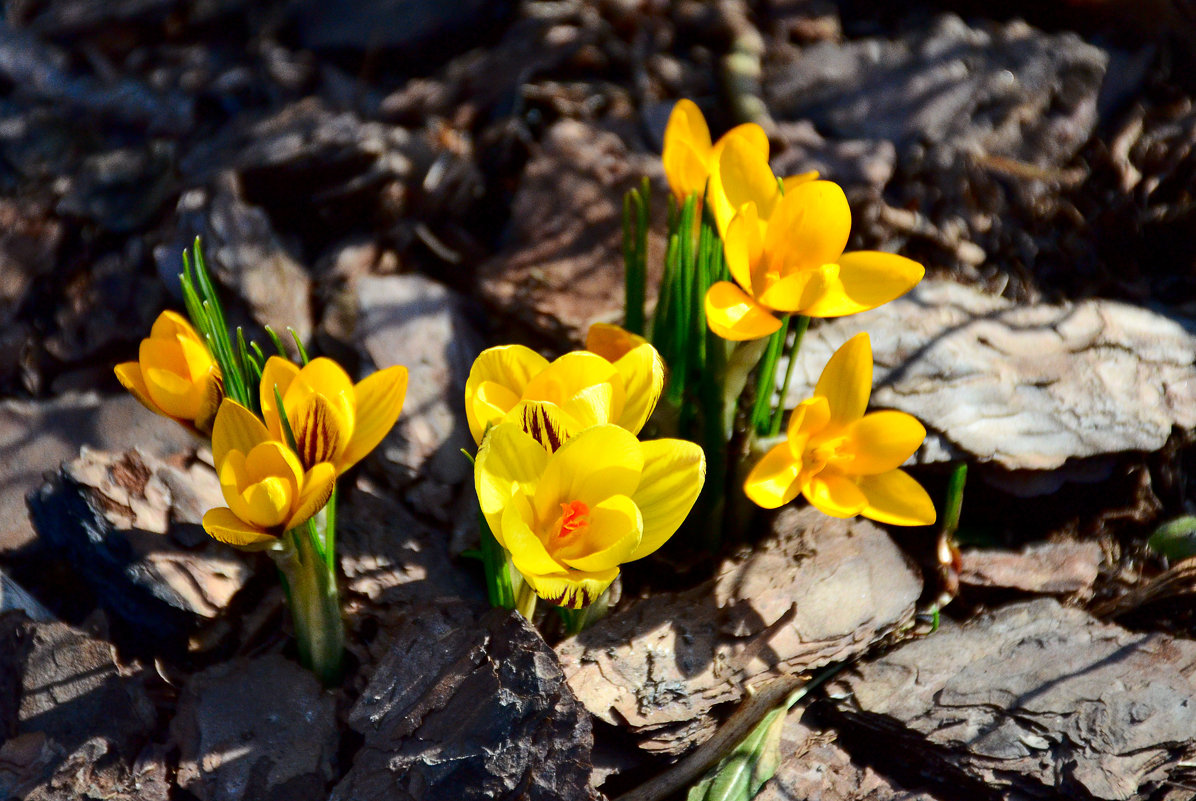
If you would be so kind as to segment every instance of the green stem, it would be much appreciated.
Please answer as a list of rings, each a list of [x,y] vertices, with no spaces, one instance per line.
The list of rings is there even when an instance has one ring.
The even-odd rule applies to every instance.
[[[537,599],[536,595],[530,584],[525,580],[520,583],[517,593],[515,608],[529,623],[533,622]]]
[[[790,318],[789,314],[781,317],[781,326],[770,338],[768,348],[761,362],[756,389],[756,396],[751,417],[751,424],[758,434],[766,434],[771,423],[770,407],[772,394],[775,390],[776,371],[781,351],[786,341]]]
[[[269,552],[284,577],[289,593],[289,602],[301,664],[312,670],[325,686],[334,686],[340,679],[345,635],[335,574],[321,557],[315,526],[310,521],[285,533],[283,539],[284,549]]]
[[[947,490],[942,527],[942,536],[949,539],[954,536],[959,524],[967,473],[967,466],[966,462],[960,462],[954,469],[950,478]]]
[[[810,318],[804,315],[796,317],[796,323],[794,327],[794,344],[789,351],[788,362],[776,407],[774,407],[769,434],[773,436],[779,434],[788,391],[804,335],[810,323]]]
[[[488,600],[492,607],[510,609],[516,608],[516,595],[511,576],[508,556],[505,550],[497,541],[490,529],[484,516],[479,508],[478,518],[479,522],[480,548],[482,557]]]
[[[323,545],[326,567],[330,574],[335,575],[336,568],[335,555],[336,525],[336,517],[338,494],[338,486],[334,483],[333,490],[323,511]]]

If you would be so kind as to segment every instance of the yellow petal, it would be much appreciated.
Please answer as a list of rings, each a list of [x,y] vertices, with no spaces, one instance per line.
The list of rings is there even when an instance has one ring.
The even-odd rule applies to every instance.
[[[639,544],[627,561],[642,558],[656,551],[674,534],[691,510],[704,484],[706,465],[703,450],[695,443],[674,439],[660,439],[641,443],[643,466],[639,483],[631,497],[639,509],[643,520],[643,534]]]
[[[872,309],[903,295],[919,283],[925,272],[922,265],[912,260],[895,254],[873,251],[859,251],[842,254],[838,259],[838,276],[843,293],[852,305],[850,309],[836,314],[820,314],[819,316],[834,316]]]
[[[634,435],[613,424],[588,428],[564,443],[558,451],[549,458],[535,492],[534,505],[538,521],[551,521],[559,515],[560,504],[579,500],[591,509],[613,495],[632,495],[640,480],[643,462],[640,444]]]
[[[825,397],[830,407],[829,426],[843,426],[860,419],[866,409],[871,390],[873,361],[870,340],[866,332],[861,332],[841,346],[829,360],[820,377],[815,389],[815,395]]]
[[[210,369],[207,377],[203,383],[203,394],[199,409],[194,422],[194,426],[199,432],[207,437],[211,436],[215,418],[224,396],[224,388],[219,369],[215,364]]]
[[[623,380],[625,396],[625,403],[617,424],[634,434],[639,433],[655,409],[665,383],[665,368],[661,356],[652,345],[645,343],[633,349],[613,363]]]
[[[802,493],[811,504],[824,513],[833,517],[844,518],[855,516],[865,508],[867,500],[864,494],[856,484],[844,475],[828,467],[810,479],[802,489]]]
[[[574,609],[580,609],[594,602],[609,586],[617,576],[619,571],[617,567],[608,570],[589,573],[582,571],[574,571],[546,575],[522,574],[538,596],[552,603]]]
[[[379,444],[395,424],[402,409],[408,384],[408,372],[405,366],[394,366],[372,373],[354,387],[356,405],[354,430],[337,466],[339,471],[343,472],[359,461]]]
[[[818,171],[814,170],[799,174],[785,177],[782,180],[783,193],[787,194],[801,184],[816,180],[820,177]]]
[[[625,400],[623,381],[613,364],[596,354],[585,351],[573,351],[558,358],[532,378],[524,389],[523,399],[547,401],[555,404],[585,427],[610,423],[621,416]]]
[[[831,418],[830,406],[826,397],[816,395],[815,397],[803,400],[791,413],[787,426],[787,437],[792,447],[798,440],[803,441],[810,436],[818,433],[825,429]],[[796,448],[793,452],[795,458],[800,460],[801,450]]]
[[[351,423],[323,395],[308,394],[293,405],[289,399],[284,399],[298,454],[304,466],[310,467],[325,461],[340,465],[342,454],[352,433]]]
[[[820,270],[802,270],[766,284],[758,296],[761,305],[771,309],[788,313],[806,313],[820,298],[824,291]]]
[[[238,451],[246,455],[258,444],[271,438],[270,433],[262,422],[249,410],[230,398],[224,398],[217,413],[212,435],[212,444],[213,460],[219,470],[230,451]]]
[[[720,234],[725,234],[727,227],[735,213],[746,203],[755,203],[761,219],[769,219],[780,195],[777,179],[768,166],[767,151],[762,154],[752,143],[740,137],[727,140],[712,167],[707,197]]]
[[[643,521],[639,510],[630,497],[620,495],[610,497],[589,510],[589,525],[572,536],[573,541],[565,543],[555,551],[555,558],[571,568],[588,572],[607,570],[630,560],[640,543],[643,530]]]
[[[181,374],[190,378],[192,382],[198,383],[205,380],[214,362],[205,345],[197,340],[179,336],[176,341],[188,370]]]
[[[548,453],[516,423],[501,423],[491,429],[483,441],[475,461],[475,487],[480,507],[496,537],[502,543],[500,528],[502,512],[514,494],[532,494],[549,458]]]
[[[284,397],[300,368],[288,360],[278,356],[271,356],[265,364],[259,388],[259,399],[262,412],[262,418],[273,438],[281,440],[285,437],[281,427],[275,399],[275,388],[280,398]]]
[[[708,290],[705,300],[705,309],[709,326],[714,333],[723,338],[734,341],[745,341],[769,336],[780,328],[781,322],[733,283],[722,281],[716,283]]]
[[[200,337],[191,324],[185,317],[176,312],[169,310],[164,310],[156,319],[151,328],[150,338],[166,340],[174,340],[181,337],[201,343]]]
[[[683,202],[690,193],[703,191],[707,178],[711,141],[709,130],[701,112],[693,102],[683,98],[676,103],[671,113],[665,129],[662,158],[663,167],[671,189],[678,200]]]
[[[204,528],[210,536],[219,541],[248,550],[261,550],[277,543],[278,539],[269,533],[247,524],[231,512],[228,508],[218,507],[205,512],[202,523]]]
[[[620,359],[634,349],[648,342],[644,337],[634,334],[614,324],[597,322],[592,324],[587,331],[585,350],[596,354],[613,363]]]
[[[896,469],[885,473],[860,478],[858,483],[860,489],[867,499],[867,503],[860,513],[878,522],[907,526],[930,525],[936,523],[936,512],[933,502],[922,486],[904,471]]]
[[[167,415],[183,420],[191,420],[196,417],[203,402],[203,392],[190,379],[172,371],[143,364],[142,375],[152,401]]]
[[[795,186],[781,198],[769,220],[763,248],[773,258],[782,257],[782,277],[801,270],[815,269],[823,264],[835,262],[842,253],[848,239],[851,223],[850,208],[842,189],[835,183],[827,181],[808,181]]]
[[[906,461],[922,443],[926,434],[924,426],[911,415],[896,411],[882,411],[868,414],[848,427],[844,455],[849,456],[851,461],[837,463],[841,470],[856,475],[872,475],[891,471]]]
[[[527,497],[521,494],[515,494],[507,504],[502,513],[499,527],[502,535],[501,542],[510,553],[512,561],[522,575],[563,572],[566,567],[551,556],[544,543],[531,527],[535,520],[531,505]]]
[[[342,367],[334,361],[325,357],[317,357],[300,369],[283,395],[284,404],[289,417],[292,409],[301,409],[309,398],[319,396],[325,400],[342,437],[342,445],[347,442],[355,425],[355,394],[351,379]],[[294,427],[296,421],[290,420]]]
[[[258,527],[269,530],[280,526],[287,520],[294,497],[293,488],[283,478],[276,476],[270,476],[251,484],[242,493],[248,508],[248,513],[245,522]]]
[[[729,223],[724,238],[724,251],[730,274],[746,293],[754,293],[758,288],[754,286],[752,278],[755,268],[762,256],[763,241],[760,235],[760,226],[755,203],[748,203],[741,207]]]
[[[271,439],[258,444],[246,454],[244,464],[245,475],[249,481],[258,481],[269,476],[275,476],[284,480],[290,487],[298,489],[302,481],[303,467],[294,453],[283,443]]]
[[[166,414],[151,399],[142,374],[140,364],[134,361],[119,364],[114,367],[114,372],[119,382],[145,407],[158,414]]]
[[[309,469],[302,479],[302,492],[294,504],[294,508],[289,519],[284,526],[287,530],[307,521],[326,505],[333,491],[337,474],[334,466],[330,463],[320,463]]]
[[[744,484],[744,491],[748,498],[761,507],[768,509],[775,509],[791,501],[802,490],[798,480],[800,462],[794,460],[787,443],[780,443],[769,450],[765,455],[751,470]]]
[[[497,424],[523,395],[524,390],[531,378],[546,368],[549,363],[546,359],[528,348],[516,344],[486,349],[473,363],[466,384],[465,394],[468,423],[475,442],[480,443],[487,424]],[[499,388],[505,388],[505,394]]]
[[[251,482],[245,468],[245,454],[237,450],[231,450],[222,461],[217,463],[217,472],[223,495],[233,514],[246,522],[252,518],[252,511],[242,492]]]
[[[738,125],[726,132],[714,146],[716,156],[726,144],[734,139],[740,140],[745,147],[754,151],[767,163],[769,156],[770,145],[767,134],[759,124],[749,122]]]
[[[554,453],[569,439],[585,427],[554,404],[542,401],[522,401],[506,416],[507,420],[518,423],[522,429],[534,439],[550,454]]]

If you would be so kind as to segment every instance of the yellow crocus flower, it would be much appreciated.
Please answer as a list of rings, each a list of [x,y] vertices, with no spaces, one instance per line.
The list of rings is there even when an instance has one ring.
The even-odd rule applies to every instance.
[[[665,129],[662,157],[663,167],[670,187],[678,201],[682,203],[692,193],[703,195],[722,148],[731,140],[738,140],[746,147],[759,154],[767,164],[770,144],[764,130],[757,124],[747,123],[734,127],[713,144],[707,124],[699,108],[689,99],[681,99],[674,106]]]
[[[719,175],[727,202],[739,204],[723,230],[724,254],[734,282],[718,281],[708,290],[705,300],[707,319],[713,332],[734,342],[771,336],[782,325],[776,314],[798,314],[814,317],[836,317],[868,310],[901,296],[921,280],[925,268],[908,258],[879,251],[844,252],[851,226],[851,212],[842,188],[832,182],[798,177],[786,183],[783,193],[759,155],[733,141],[721,153]],[[727,214],[716,206],[716,217]]]
[[[260,549],[272,546],[284,532],[307,521],[326,504],[333,490],[336,474],[335,465],[325,460],[305,470],[295,453],[285,444],[272,436],[264,424],[250,411],[231,399],[224,399],[216,416],[212,441],[213,458],[227,507],[212,508],[203,516],[203,527],[214,539],[246,549]]]
[[[681,440],[638,441],[628,430],[611,424],[591,427],[573,437],[551,453],[516,422],[502,422],[489,431],[475,461],[475,484],[480,507],[497,541],[509,552],[513,563],[539,597],[556,604],[576,609],[594,602],[615,578],[620,565],[652,554],[676,531],[693,506],[704,482],[705,460],[700,446]]]
[[[223,396],[223,387],[219,368],[195,330],[185,318],[173,311],[163,311],[153,324],[149,337],[141,341],[138,360],[119,364],[113,370],[122,385],[150,410],[172,419],[205,436],[211,433],[214,419]]]
[[[847,342],[830,358],[819,379],[813,397],[802,402],[790,415],[786,441],[774,446],[751,471],[743,488],[750,499],[764,508],[779,508],[801,493],[814,507],[831,516],[843,518],[860,515],[885,523],[908,526],[933,524],[937,518],[933,502],[918,482],[898,467],[920,447],[926,433],[922,424],[910,415],[896,411],[865,412],[871,392],[873,361],[868,333],[860,333]]]
[[[333,360],[322,357],[314,359],[302,368],[281,357],[271,357],[265,365],[260,386],[260,402],[263,418],[272,437],[281,441],[285,438],[275,396],[275,387],[281,397],[286,417],[294,435],[299,458],[306,468],[325,462],[333,463],[338,475],[354,465],[379,444],[394,425],[402,409],[408,382],[407,368],[395,365],[376,372],[354,385],[346,372]]]
[[[615,424],[637,435],[655,408],[664,384],[664,365],[659,353],[641,337],[632,348],[632,335],[624,331],[625,339],[608,330],[613,327],[591,331],[586,343],[601,349],[601,354],[590,350],[570,352],[551,362],[527,347],[516,345],[493,347],[482,352],[474,362],[466,383],[465,402],[468,423],[475,442],[480,444],[486,428],[505,420],[518,420],[528,409],[527,402],[531,402],[563,429],[555,438],[559,445],[572,434],[594,425]]]

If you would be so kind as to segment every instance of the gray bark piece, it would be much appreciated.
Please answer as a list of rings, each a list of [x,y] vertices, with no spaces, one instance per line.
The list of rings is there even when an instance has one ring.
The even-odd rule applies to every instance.
[[[740,562],[725,564],[714,581],[683,593],[662,593],[620,610],[556,647],[572,689],[593,715],[609,723],[630,729],[645,750],[678,755],[706,739],[715,729],[721,706],[742,700],[747,684],[761,684],[776,675],[794,674],[859,655],[909,624],[922,586],[918,574],[883,531],[865,520],[835,520],[807,507],[786,510],[777,517],[777,535]]]
[[[965,550],[961,555],[960,583],[971,586],[1014,589],[1033,593],[1057,595],[1089,594],[1098,576],[1103,556],[1100,544],[1095,542],[1036,543],[1018,552],[985,549]]]
[[[664,254],[664,176],[658,155],[632,152],[617,135],[568,118],[557,123],[546,133],[542,150],[531,159],[512,205],[512,247],[480,267],[479,292],[486,303],[557,340],[583,341],[589,325],[594,321],[621,322],[623,313],[622,198],[627,189],[641,185],[642,175],[652,178],[654,203],[649,238],[648,287],[657,287]]]
[[[101,604],[144,635],[182,642],[194,624],[217,617],[253,574],[246,556],[205,536],[196,541],[194,529],[206,509],[225,505],[213,470],[199,463],[181,470],[137,451],[116,454],[84,449],[29,500],[32,517],[44,542],[74,565],[80,576],[92,586]],[[183,545],[172,534],[189,526],[191,536],[182,535]]]
[[[0,551],[16,549],[29,544],[36,536],[25,509],[25,496],[43,483],[43,473],[56,469],[60,462],[74,458],[83,444],[104,448],[124,448],[135,440],[146,455],[161,457],[193,448],[197,439],[177,423],[149,412],[131,396],[101,397],[93,393],[65,395],[49,401],[0,400]]]
[[[1155,633],[1132,633],[1045,598],[1008,607],[908,644],[840,679],[829,690],[845,726],[860,727],[890,743],[892,758],[921,764],[948,777],[957,789],[960,779],[1010,796],[1115,800],[1149,797],[1196,754],[1192,739],[1196,726],[1196,643]]]
[[[204,670],[190,680],[180,700],[178,712],[171,724],[172,737],[180,752],[178,783],[204,801],[238,801],[251,798],[263,801],[322,801],[326,796],[325,787],[332,777],[338,738],[333,698],[322,690],[312,673],[277,654],[251,660],[239,659]]]
[[[862,330],[870,334],[875,362],[871,408],[894,408],[917,416],[931,432],[917,460],[944,461],[962,455],[1013,470],[1053,470],[1070,459],[1161,449],[1174,427],[1196,427],[1196,322],[1115,301],[1097,299],[1059,305],[1043,304],[1019,305],[949,281],[925,280],[904,297],[866,313],[843,318],[814,327],[804,339],[786,405],[791,408],[811,394],[818,376],[835,349]]]
[[[374,462],[382,466],[391,485],[405,489],[405,498],[420,513],[448,522],[464,485],[472,485],[472,465],[460,451],[474,452],[474,445],[463,410],[464,387],[472,364],[484,344],[470,323],[465,300],[442,285],[418,275],[363,277],[356,284],[358,313],[355,337],[376,369],[398,364],[408,367],[409,379],[404,409],[397,424],[380,447]]]
[[[826,41],[804,48],[798,60],[778,66],[765,80],[771,92],[773,114],[786,119],[809,119],[836,138],[891,141],[903,152],[916,143],[937,146],[949,153],[1001,155],[1045,166],[1064,163],[1088,139],[1096,122],[1096,104],[1109,56],[1072,33],[1045,34],[1020,21],[973,28],[954,15],[944,13],[923,29],[911,30],[894,39],[869,38],[850,42]]]
[[[332,801],[501,799],[534,801],[583,800],[596,798],[589,786],[592,739],[589,716],[573,697],[555,657],[537,633],[518,613],[492,609],[475,623],[470,612],[438,603],[412,611],[407,623],[395,632],[389,654],[384,658],[350,715],[349,724],[366,738],[351,770],[333,792]]]

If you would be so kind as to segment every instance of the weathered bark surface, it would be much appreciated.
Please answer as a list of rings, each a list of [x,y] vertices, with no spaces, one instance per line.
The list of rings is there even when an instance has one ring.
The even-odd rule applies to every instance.
[[[1051,471],[1070,459],[1137,451],[1152,452],[1162,447],[1174,427],[1196,427],[1196,323],[1123,303],[1101,299],[1061,305],[1013,303],[952,282],[926,280],[901,299],[864,314],[841,318],[810,331],[803,343],[788,399],[790,407],[809,395],[832,352],[861,330],[869,332],[875,357],[873,408],[895,408],[915,415],[933,431],[919,458],[937,462],[962,452],[973,459],[1013,470]]]
[[[174,422],[150,413],[129,395],[104,399],[93,393],[65,395],[50,401],[3,400],[0,404],[0,551],[13,550],[29,544],[36,537],[25,507],[25,496],[43,483],[43,473],[57,469],[60,463],[75,457],[81,446],[122,449],[135,441],[144,452],[161,458],[194,447],[195,437]]]
[[[339,740],[332,697],[324,692],[311,672],[277,654],[251,660],[232,660],[199,673],[189,681],[171,725],[172,737],[180,752],[177,783],[204,801],[238,801],[250,798],[266,801],[315,801],[326,798],[326,784],[333,778],[333,765]]]
[[[888,742],[891,760],[924,766],[923,774],[936,773],[949,783],[1005,796],[1115,800],[1148,797],[1175,776],[1196,752],[1196,643],[1155,633],[1140,634],[1100,622],[1079,610],[1064,608],[1050,599],[1014,605],[912,642],[838,680],[827,690],[842,725]]]
[[[0,722],[8,726],[0,752],[0,797],[60,801],[81,798],[85,792],[112,799],[132,799],[143,768],[146,775],[145,799],[165,799],[165,764],[148,749],[139,763],[133,764],[155,725],[156,711],[145,689],[143,676],[137,665],[117,665],[112,646],[60,623],[35,623],[17,611],[0,615],[0,646],[5,651],[0,660]]]
[[[470,610],[438,604],[418,608],[394,634],[391,649],[350,715],[350,725],[366,738],[350,772],[332,793],[336,801],[517,799],[548,801],[596,798],[589,786],[592,737],[589,717],[573,696],[555,658],[540,636],[516,613],[493,609],[476,622]]]
[[[141,452],[110,453],[84,448],[77,458],[68,463],[29,499],[31,515],[43,542],[71,563],[96,593],[102,606],[147,636],[163,638],[176,644],[199,622],[219,617],[233,596],[248,580],[253,572],[246,556],[207,537],[198,524],[207,509],[224,504],[213,470],[199,462],[179,469]]]
[[[480,268],[479,290],[483,299],[504,314],[516,317],[542,334],[582,342],[590,322],[621,322],[623,305],[622,232],[622,194],[640,185],[643,175],[653,178],[654,211],[649,238],[649,287],[657,286],[664,254],[663,171],[656,155],[630,152],[618,135],[572,120],[562,120],[548,131],[541,151],[531,160],[513,202],[512,221],[515,230],[510,248]]]
[[[1055,595],[1089,595],[1098,576],[1103,557],[1099,542],[1048,542],[1031,545],[1018,552],[986,549],[966,550],[961,554],[961,568],[959,578],[961,584],[979,587],[1012,589],[1031,593]]]
[[[808,509],[784,511],[776,520],[776,535],[743,560],[725,565],[716,579],[688,592],[659,594],[617,612],[556,647],[572,689],[593,715],[609,723],[631,729],[643,749],[679,755],[712,734],[721,706],[741,700],[748,684],[765,682],[772,676],[796,673],[857,656],[910,623],[922,583],[916,571],[882,530],[864,520],[841,521]]]
[[[805,724],[799,711],[792,711],[783,727],[779,751],[780,762],[774,777],[761,788],[753,801],[937,801],[929,792],[908,790],[872,768],[859,765],[837,741],[833,732],[820,731]]]
[[[463,488],[472,484],[472,464],[460,451],[473,452],[476,447],[469,432],[462,401],[469,370],[484,344],[469,319],[466,299],[442,285],[415,274],[361,278],[356,285],[357,318],[354,336],[371,363],[378,369],[398,364],[408,367],[409,379],[403,414],[372,460],[383,467],[389,483],[404,490],[404,499],[423,515],[449,522]],[[476,526],[476,517],[470,514],[470,523]]]

